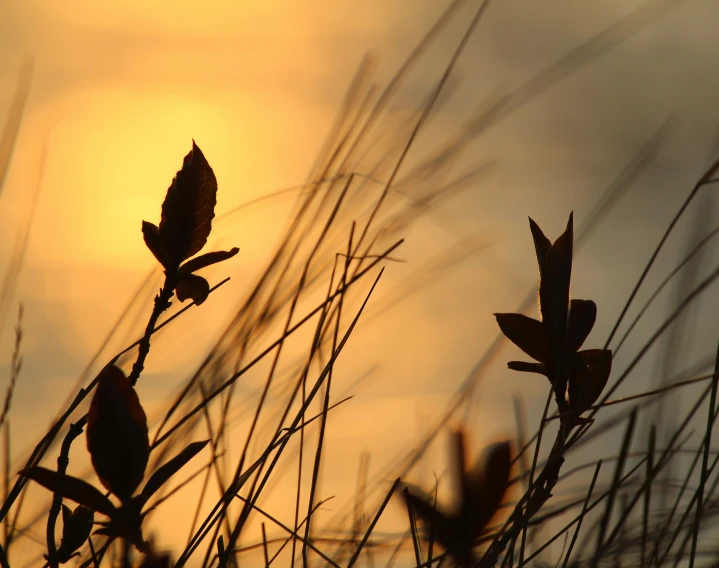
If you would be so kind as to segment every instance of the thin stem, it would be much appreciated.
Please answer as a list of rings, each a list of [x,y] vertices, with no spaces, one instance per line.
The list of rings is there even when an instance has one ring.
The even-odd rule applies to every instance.
[[[161,314],[170,307],[170,300],[174,293],[174,286],[176,277],[173,272],[166,274],[163,285],[159,292],[155,297],[153,310],[147,324],[143,337],[140,339],[137,359],[133,365],[131,373],[129,377],[130,384],[134,386],[139,378],[144,368],[144,364],[150,349],[150,339],[155,330],[155,327]]]
[[[55,542],[55,529],[57,518],[60,512],[62,504],[62,495],[55,491],[48,518],[46,535],[48,551],[48,565],[52,568],[59,568],[59,562],[57,558],[57,550]],[[60,454],[57,460],[58,467],[57,470],[59,475],[64,477],[69,463],[69,452],[72,443],[82,432],[87,420],[86,417],[82,417],[79,421],[71,425],[63,441]]]

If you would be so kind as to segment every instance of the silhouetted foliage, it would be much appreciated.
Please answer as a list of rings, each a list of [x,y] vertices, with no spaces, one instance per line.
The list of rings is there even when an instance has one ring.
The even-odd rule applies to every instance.
[[[110,542],[116,538],[123,538],[143,552],[150,551],[142,533],[143,508],[151,496],[189,461],[206,446],[208,441],[192,443],[153,474],[139,494],[132,497],[143,478],[149,455],[149,446],[145,413],[133,388],[121,370],[112,364],[101,371],[88,416],[87,437],[89,450],[96,473],[105,487],[120,500],[121,505],[117,508],[111,500],[85,481],[38,466],[22,470],[21,474],[54,492],[81,505],[69,516],[67,507],[63,507],[63,542],[58,552],[57,561],[65,563],[90,534],[84,532],[87,525],[92,526],[93,511],[109,517],[109,521],[97,522],[102,527],[95,532],[107,536]]]
[[[596,304],[590,300],[569,299],[572,262],[573,238],[573,217],[571,213],[565,232],[552,244],[536,223],[530,218],[530,227],[534,241],[540,275],[539,294],[541,321],[521,314],[509,313],[495,313],[499,327],[507,338],[538,363],[510,361],[508,367],[515,370],[545,375],[553,385],[559,410],[563,413],[571,412],[574,420],[593,405],[605,387],[611,371],[612,352],[607,349],[595,349],[579,351],[595,323],[597,311]]]
[[[183,263],[198,253],[205,245],[210,235],[218,186],[215,174],[201,151],[193,140],[193,147],[184,159],[182,168],[176,175],[168,189],[163,205],[159,227],[144,220],[142,226],[143,237],[148,248],[163,267],[180,301],[190,298],[198,304],[202,303],[207,296],[209,285],[205,279],[192,273],[204,267],[227,260],[239,252],[239,248],[233,248],[228,251],[217,251],[204,254]]]
[[[503,499],[508,485],[511,462],[511,448],[509,442],[500,442],[486,448],[484,457],[472,467],[468,469],[464,431],[458,430],[453,433],[454,450],[451,468],[459,493],[458,498],[459,510],[451,512],[443,511],[440,507],[433,505],[427,497],[408,490],[404,493],[407,505],[429,525],[430,533],[454,558],[460,565],[471,566],[476,562],[473,550],[479,537],[496,512]]]

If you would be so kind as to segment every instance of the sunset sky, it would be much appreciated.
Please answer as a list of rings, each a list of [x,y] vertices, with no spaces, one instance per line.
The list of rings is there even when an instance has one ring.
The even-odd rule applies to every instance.
[[[23,368],[10,416],[15,471],[64,404],[83,369],[155,263],[142,241],[141,220],[159,223],[160,207],[169,184],[195,139],[215,171],[219,184],[217,215],[271,193],[304,184],[365,53],[377,56],[373,81],[383,86],[449,2],[430,0],[185,2],[155,1],[26,0],[0,6],[0,116],[10,107],[21,65],[33,61],[31,91],[0,204],[0,270],[6,271],[28,220],[32,223],[21,273],[12,300],[4,306],[0,353],[8,377],[17,302],[24,304]],[[492,167],[481,181],[421,217],[404,236],[406,242],[396,255],[407,263],[389,263],[374,300],[393,297],[419,268],[470,235],[484,243],[467,261],[390,309],[369,313],[348,346],[344,387],[369,373],[333,420],[327,448],[337,456],[325,475],[326,493],[338,495],[328,509],[336,511],[352,499],[361,451],[371,452],[371,473],[418,440],[424,428],[442,409],[498,332],[492,312],[512,312],[536,283],[537,269],[526,216],[534,218],[553,241],[561,233],[572,210],[578,230],[597,201],[653,133],[672,116],[671,135],[656,158],[575,256],[572,296],[594,299],[600,308],[596,328],[587,343],[600,348],[667,223],[719,149],[719,76],[716,71],[718,5],[710,0],[645,2],[613,0],[531,2],[494,0],[447,84],[450,92],[409,155],[410,164],[440,147],[478,112],[509,95],[511,109],[468,146],[453,171],[457,175],[488,162]],[[150,414],[192,373],[239,306],[276,245],[291,213],[291,197],[275,199],[215,222],[208,249],[240,246],[240,255],[206,273],[211,283],[231,277],[200,309],[194,308],[155,344],[138,390]],[[532,426],[541,414],[547,384],[506,370],[505,361],[520,358],[519,350],[507,345],[476,393],[470,420],[473,451],[499,437],[514,439],[513,394],[521,396]],[[425,100],[479,3],[467,2],[410,76],[392,108],[398,120]],[[676,372],[714,351],[716,342],[716,288],[710,288],[694,316]],[[680,259],[700,210],[708,211],[707,233],[718,220],[710,198],[700,197],[677,228],[640,298],[639,306]],[[621,371],[677,301],[669,289],[613,364]],[[135,316],[104,352],[105,360],[139,336],[152,305],[149,294]],[[430,484],[445,468],[445,450],[441,444],[419,468],[415,481]],[[162,546],[184,544],[188,528],[173,525],[168,512],[157,529]],[[640,393],[657,367],[654,351],[620,393]],[[576,68],[555,64],[584,43]],[[718,259],[714,245],[700,273],[705,277]]]

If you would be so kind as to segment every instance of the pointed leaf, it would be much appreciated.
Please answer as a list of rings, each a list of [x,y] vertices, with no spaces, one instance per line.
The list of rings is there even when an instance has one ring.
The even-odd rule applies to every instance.
[[[199,252],[205,244],[210,233],[216,203],[217,183],[214,173],[201,151],[193,141],[193,147],[184,159],[182,169],[176,174],[164,200],[159,231],[162,242],[175,268],[179,267],[180,263]]]
[[[494,313],[501,330],[507,338],[528,355],[534,359],[540,362],[546,363],[549,359],[550,354],[546,331],[542,323],[534,319],[521,314],[509,313]]]
[[[109,365],[100,372],[98,384],[93,397],[88,414],[87,435],[87,446],[90,453],[93,466],[103,485],[124,502],[128,501],[142,480],[149,457],[149,443],[146,416],[134,389],[121,369],[113,365]]]
[[[165,250],[160,238],[159,229],[156,225],[146,221],[142,221],[142,231],[145,244],[162,266],[166,268],[171,264],[167,251]]]
[[[542,270],[539,291],[542,320],[549,333],[549,340],[553,350],[559,350],[563,344],[567,322],[572,261],[573,241],[573,217],[571,213],[565,232],[554,242],[546,258],[546,261]]]
[[[501,504],[508,486],[511,467],[511,444],[507,441],[493,444],[484,450],[482,459],[470,477],[471,492],[468,496],[460,517],[472,528],[473,537],[477,537],[492,518]]]
[[[529,217],[530,229],[533,237],[538,264],[540,275],[541,276],[542,269],[547,256],[551,248],[551,243],[534,220]]]
[[[570,308],[567,326],[567,332],[565,342],[566,351],[569,353],[577,352],[581,347],[591,331],[596,320],[597,310],[596,304],[591,300],[577,300],[573,299],[570,303]]]
[[[539,374],[547,376],[547,371],[545,365],[541,363],[535,363],[520,361],[509,361],[507,365],[509,369],[518,371],[522,372],[526,372]]]
[[[56,472],[40,466],[23,469],[19,474],[32,480],[45,487],[49,490],[88,508],[108,516],[112,516],[116,509],[110,500],[97,489],[85,481],[66,475],[61,475]]]
[[[84,543],[90,536],[92,530],[94,519],[94,515],[93,511],[81,505],[76,508],[71,514],[66,515],[65,508],[69,513],[69,509],[63,505],[63,521],[62,538],[60,546],[57,550],[57,558],[58,562],[63,563],[68,562],[73,555]]]
[[[208,296],[210,287],[206,279],[200,276],[193,274],[188,274],[181,279],[176,286],[175,290],[178,300],[183,301],[190,298],[198,305],[202,304]]]
[[[180,276],[196,272],[198,270],[203,268],[226,260],[234,256],[239,252],[239,248],[234,247],[228,251],[216,251],[204,254],[191,259],[181,266],[179,272]]]
[[[577,354],[588,369],[582,373],[570,376],[569,383],[569,400],[571,409],[579,415],[591,407],[600,396],[605,387],[611,372],[612,354],[610,350],[594,349],[581,351]]]
[[[149,479],[141,492],[141,496],[147,498],[151,496],[166,482],[206,446],[209,440],[199,442],[191,443],[179,454],[159,468]]]

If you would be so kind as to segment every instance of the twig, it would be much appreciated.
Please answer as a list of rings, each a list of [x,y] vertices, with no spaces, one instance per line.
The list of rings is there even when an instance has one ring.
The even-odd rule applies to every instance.
[[[176,277],[173,273],[166,274],[165,279],[162,287],[157,295],[155,296],[153,310],[149,319],[143,336],[139,342],[139,346],[137,358],[128,377],[131,385],[134,386],[143,370],[145,361],[150,349],[150,339],[155,330],[155,327],[161,314],[170,307],[170,300],[174,294],[174,290]]]
[[[46,535],[48,551],[47,560],[50,568],[59,568],[59,563],[57,557],[57,551],[55,541],[55,528],[57,518],[61,510],[62,502],[62,495],[57,492],[53,494],[53,499],[48,518]],[[71,424],[61,446],[61,451],[57,461],[58,466],[57,470],[60,475],[64,477],[69,461],[69,453],[71,445],[76,438],[81,434],[87,421],[87,417],[82,417],[78,422]]]

